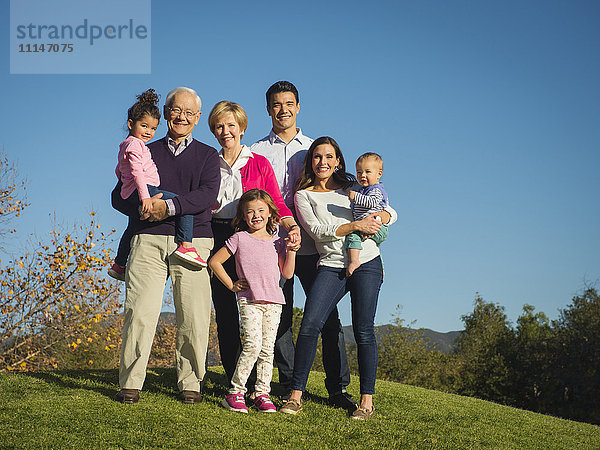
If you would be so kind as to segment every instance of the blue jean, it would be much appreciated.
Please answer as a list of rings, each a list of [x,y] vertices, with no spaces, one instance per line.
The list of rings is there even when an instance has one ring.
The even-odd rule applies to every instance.
[[[307,379],[315,357],[318,336],[327,318],[344,295],[349,291],[351,296],[352,322],[354,335],[357,344],[361,394],[374,394],[377,365],[377,345],[374,332],[374,322],[379,292],[383,279],[383,272],[381,258],[377,257],[361,265],[350,277],[346,277],[345,268],[335,268],[324,266],[318,268],[317,276],[306,301],[305,310],[296,346],[292,384],[292,389],[305,391]]]
[[[126,266],[131,247],[130,243],[134,233],[134,223],[129,217],[128,225],[121,238],[119,244],[115,263],[122,267]],[[176,217],[176,242],[192,242],[193,236],[193,225],[194,220],[193,215],[182,215]],[[159,193],[163,194],[162,198],[163,200],[175,198],[178,195],[167,191],[160,190],[155,186],[147,185],[149,193],[151,197]],[[136,208],[140,203],[137,189],[125,200],[131,204],[135,204]]]
[[[350,373],[347,359],[343,329],[340,322],[337,307],[334,307],[324,324],[321,331],[323,354],[323,365],[326,376],[325,385],[330,397],[345,391],[350,382]],[[294,303],[294,277],[288,280],[284,280],[283,289],[286,302],[283,306],[275,348],[275,359],[279,372],[279,382],[286,389],[290,387],[293,374],[295,354],[295,348],[293,340],[292,325]],[[295,274],[300,281],[304,292],[307,297],[317,274],[317,264],[319,257],[318,253],[313,255],[296,255]]]

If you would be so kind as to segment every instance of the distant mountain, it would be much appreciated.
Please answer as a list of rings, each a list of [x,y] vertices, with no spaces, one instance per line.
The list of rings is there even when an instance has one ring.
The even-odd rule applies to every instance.
[[[456,340],[461,331],[454,331],[442,333],[425,328],[422,328],[418,330],[423,332],[423,337],[430,342],[431,346],[445,353],[450,353],[455,347]],[[353,333],[352,326],[344,326],[343,329],[346,344],[354,346],[356,343]],[[381,325],[376,327],[376,333],[380,335],[385,334],[387,328],[391,327],[393,325]]]
[[[444,333],[438,332],[425,328],[421,328],[424,338],[430,342],[432,346],[445,353],[450,353],[455,347],[455,343],[460,331],[452,331]],[[352,326],[344,326],[343,329],[345,340],[348,345],[356,345],[353,333]],[[160,321],[175,325],[175,314],[170,312],[162,312],[160,315]],[[381,325],[376,327],[379,333],[385,333],[385,329],[392,326],[390,325]]]

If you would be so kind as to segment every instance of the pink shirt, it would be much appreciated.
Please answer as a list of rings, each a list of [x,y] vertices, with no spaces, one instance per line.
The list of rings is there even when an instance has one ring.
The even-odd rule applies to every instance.
[[[223,153],[221,149],[220,156],[221,182],[217,202],[212,209],[213,216],[222,219],[230,219],[234,217],[239,199],[243,193],[251,189],[261,189],[269,193],[278,209],[280,218],[292,217],[292,213],[283,200],[273,169],[269,161],[263,156],[250,152],[248,147],[244,145],[238,158],[232,168],[223,157]]]
[[[121,189],[121,198],[126,199],[137,189],[140,200],[150,198],[147,185],[160,186],[160,180],[157,168],[151,156],[150,150],[145,145],[142,140],[133,136],[130,136],[119,145],[118,161],[116,172],[117,177],[122,181],[123,185]]]
[[[254,237],[246,231],[234,233],[226,242],[226,246],[235,256],[237,276],[241,279],[246,279],[249,285],[249,290],[237,292],[238,298],[244,298],[250,301],[286,304],[282,290],[279,286],[280,274],[278,259],[280,254],[285,253],[285,241],[277,235],[268,240],[259,239]]]

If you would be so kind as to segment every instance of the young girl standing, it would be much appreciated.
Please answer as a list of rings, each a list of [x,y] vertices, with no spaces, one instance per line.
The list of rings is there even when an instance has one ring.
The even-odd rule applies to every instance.
[[[243,194],[238,203],[236,216],[231,224],[237,232],[226,241],[226,245],[217,251],[209,261],[209,266],[222,283],[232,291],[237,293],[242,341],[242,349],[231,383],[232,387],[221,404],[226,408],[237,412],[248,413],[245,402],[246,384],[255,362],[257,366],[257,377],[253,399],[254,406],[261,412],[275,412],[276,408],[269,396],[273,367],[274,347],[282,306],[285,302],[282,290],[279,286],[280,273],[286,279],[291,278],[294,273],[297,245],[278,237],[276,224],[279,220],[278,210],[269,194],[265,190],[251,189]],[[236,269],[238,280],[234,282],[224,269],[222,264],[235,254]]]
[[[160,182],[158,171],[148,148],[145,144],[153,138],[159,122],[161,115],[157,105],[159,98],[152,88],[137,96],[138,101],[128,110],[128,117],[127,124],[129,131],[129,136],[119,145],[118,163],[116,170],[116,175],[122,183],[121,196],[124,200],[138,204],[141,216],[152,211],[152,196],[161,193],[163,199],[175,198],[176,194],[158,189]],[[177,230],[176,241],[181,243],[174,254],[198,267],[206,267],[206,263],[197,253],[191,242],[193,237],[193,215],[183,215],[177,218]],[[130,242],[133,235],[133,230],[130,219],[129,225],[122,236],[114,263],[108,272],[111,277],[121,280],[125,280],[125,268],[130,250]]]

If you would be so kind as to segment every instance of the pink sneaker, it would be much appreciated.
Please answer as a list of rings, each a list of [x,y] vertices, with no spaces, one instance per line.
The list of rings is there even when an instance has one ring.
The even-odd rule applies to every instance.
[[[197,252],[195,248],[192,247],[190,248],[183,247],[181,244],[174,253],[179,258],[188,262],[197,267],[203,267],[201,268],[207,267],[207,262],[203,260]]]
[[[243,394],[227,394],[222,402],[222,406],[229,410],[248,414],[248,409],[245,403]]]
[[[118,264],[114,263],[108,271],[108,275],[116,279],[121,281],[125,281],[125,267],[119,266]]]
[[[263,394],[257,396],[254,400],[254,405],[259,412],[272,413],[276,412],[276,407],[271,400],[268,394]]]

